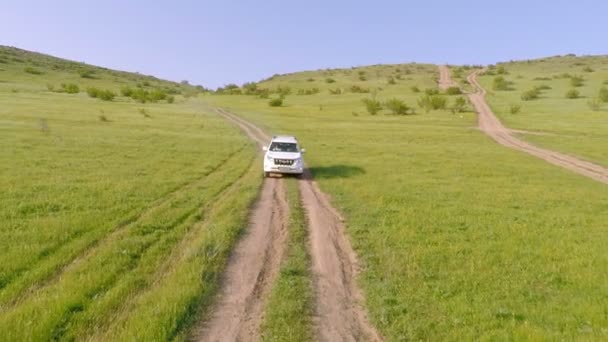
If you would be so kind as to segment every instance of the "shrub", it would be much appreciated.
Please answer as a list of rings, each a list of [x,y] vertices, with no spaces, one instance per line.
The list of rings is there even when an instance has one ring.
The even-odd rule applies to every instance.
[[[511,104],[509,108],[509,112],[512,114],[516,114],[519,113],[521,109],[521,105],[517,104]]]
[[[342,94],[342,90],[343,89],[339,88],[332,89],[331,88],[329,89],[328,90],[331,95],[338,95]]]
[[[539,81],[549,81],[552,79],[548,77],[536,77],[532,80]]]
[[[167,99],[167,103],[171,104],[174,103],[175,99],[176,98],[172,95],[168,95],[166,101]]]
[[[445,109],[447,104],[447,100],[444,96],[436,94],[432,95],[426,94],[418,99],[418,106],[422,108],[427,112],[434,110],[441,109]]]
[[[259,88],[257,91],[258,96],[262,99],[268,99],[270,94],[270,90],[266,88]]]
[[[508,74],[508,73],[505,68],[504,66],[500,66],[496,68],[496,74],[500,75],[504,75]]]
[[[401,100],[400,100],[396,98],[393,98],[386,101],[385,100],[384,106],[392,112],[392,114],[400,115],[413,114],[413,108],[410,107]]]
[[[274,98],[269,101],[269,106],[274,107],[279,107],[283,105],[283,98]]]
[[[367,79],[365,75],[360,75],[359,78],[360,81],[366,81]]]
[[[283,97],[287,95],[291,94],[292,91],[290,87],[288,86],[278,86],[275,91],[278,94]]]
[[[256,93],[257,89],[257,84],[253,82],[246,82],[248,83],[244,83],[242,87],[245,91],[245,94],[249,95],[254,94]]]
[[[364,98],[366,99],[362,99],[362,101],[365,105],[366,106],[366,110],[372,115],[376,115],[381,109],[382,111],[382,105],[379,101],[374,98]]]
[[[426,90],[424,91],[426,95],[437,95],[439,94],[439,90],[435,88],[426,88],[428,89],[424,89]]]
[[[496,76],[495,78],[494,76],[493,82],[492,89],[498,91],[502,91],[511,90],[511,82],[507,81],[504,77],[500,76]]]
[[[465,98],[461,96],[460,96],[456,98],[453,105],[452,105],[450,109],[453,114],[456,113],[460,113],[465,112],[466,108],[467,102]]]
[[[573,89],[568,90],[565,95],[566,98],[571,99],[575,99],[579,98],[580,94],[579,91],[573,88]]]
[[[540,84],[542,85],[535,86],[534,89],[537,89],[539,91],[549,90],[553,88],[552,87],[548,85],[544,84]]]
[[[72,94],[79,93],[80,89],[79,89],[78,85],[70,83],[66,84],[61,84],[63,91],[69,94]]]
[[[600,101],[604,102],[608,102],[608,88],[604,87],[601,87],[599,91],[598,98]]]
[[[571,76],[570,81],[570,85],[573,87],[581,87],[584,83],[584,79],[582,76],[578,76],[574,75],[575,76]]]
[[[420,89],[416,86],[412,86],[410,89],[411,91],[415,93],[419,93],[420,91]]]
[[[24,72],[31,74],[38,75],[44,74],[43,73],[43,72],[34,68],[30,66],[24,68]]]
[[[81,78],[95,79],[94,74],[95,72],[92,70],[81,70],[78,72]]]
[[[120,91],[123,96],[127,97],[131,97],[133,94],[133,89],[128,86],[123,86]]]
[[[313,82],[316,80],[313,78],[309,78],[305,81],[309,82]]]
[[[325,81],[327,83],[332,84],[330,83],[335,83],[336,81],[332,78],[326,78]]]
[[[353,93],[368,93],[370,92],[369,88],[364,88],[358,85],[353,85],[352,87],[351,85],[350,91]]]
[[[456,86],[451,86],[446,89],[446,94],[449,95],[458,95],[462,94],[462,92],[460,88]]]
[[[395,79],[391,76],[389,76],[387,80],[387,82],[389,85],[393,85],[397,83],[396,82]]]
[[[527,91],[526,91],[521,94],[521,99],[525,101],[529,101],[531,100],[538,99],[540,94],[540,91],[536,89],[532,89]]]
[[[109,122],[109,119],[103,114],[102,114],[98,116],[99,120],[103,122]]]
[[[100,95],[98,94],[102,91],[100,89],[93,87],[88,87],[86,91],[89,96],[93,98],[96,98]]]
[[[52,92],[54,92],[55,88],[54,85],[50,84],[48,84],[46,85],[48,90]]]
[[[587,103],[591,110],[595,111],[599,111],[601,108],[602,103],[603,101],[598,98],[592,98],[594,99],[590,99]]]
[[[595,70],[590,67],[591,66],[587,66],[583,68],[583,71],[588,72],[592,72]]]
[[[116,95],[115,93],[110,90],[101,90],[96,97],[104,101],[112,101]]]
[[[151,102],[156,102],[161,100],[165,100],[167,96],[167,94],[163,92],[164,91],[157,89],[153,89],[149,94],[149,98]]]

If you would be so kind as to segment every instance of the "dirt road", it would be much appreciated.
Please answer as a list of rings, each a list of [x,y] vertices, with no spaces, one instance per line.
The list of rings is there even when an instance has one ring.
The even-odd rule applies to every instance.
[[[440,89],[444,90],[450,87],[457,86],[453,81],[451,78],[449,68],[445,65],[440,65],[439,68],[439,78],[438,85]]]
[[[475,93],[468,94],[468,97],[478,113],[478,125],[481,130],[501,145],[522,151],[544,160],[550,163],[564,168],[606,184],[608,184],[608,169],[598,165],[561,153],[541,148],[520,140],[512,135],[513,131],[505,127],[498,119],[492,111],[485,100],[486,92],[477,81],[477,76],[484,70],[477,70],[468,76],[468,82],[476,89]],[[440,67],[440,75],[445,74],[444,67]],[[449,78],[449,71],[447,75]]]
[[[369,322],[362,305],[363,295],[356,285],[357,263],[356,256],[344,231],[343,219],[331,205],[328,196],[321,191],[307,169],[299,184],[300,195],[307,214],[310,239],[309,249],[312,260],[312,268],[315,299],[314,307],[315,315],[314,319],[315,339],[323,341],[381,341],[380,336]],[[282,219],[286,218],[286,209],[278,209],[277,206],[286,206],[285,195],[281,179],[265,179],[262,198],[255,209],[249,232],[238,245],[230,262],[217,307],[210,321],[204,324],[199,338],[206,341],[259,340],[259,324],[263,315],[265,292],[270,289],[275,276],[265,276],[277,272],[283,252],[286,233]],[[269,141],[270,137],[255,125],[225,110],[217,109],[218,113],[236,124],[252,139],[261,145]],[[274,249],[279,250],[272,255],[254,254],[251,245],[257,250]],[[270,222],[265,225],[279,225],[283,228],[265,228],[258,225],[258,221]],[[271,212],[278,211],[283,213],[276,216],[283,218],[273,221]],[[262,278],[259,292],[253,286],[242,282],[260,283]],[[239,275],[244,269],[252,275],[246,278]],[[264,265],[272,262],[271,270],[264,272]],[[255,233],[267,229],[276,233]],[[269,199],[271,193],[278,199],[274,201]],[[252,276],[256,273],[260,274],[257,280]],[[271,235],[263,241],[265,234]],[[257,215],[265,219],[256,219]],[[251,235],[260,236],[254,239]]]
[[[233,251],[222,279],[222,287],[213,311],[208,321],[202,324],[195,338],[202,341],[259,341],[259,330],[267,297],[278,274],[286,246],[287,236],[288,204],[283,180],[279,178],[266,178],[260,196],[251,213],[247,229]],[[227,113],[221,114],[238,125],[261,146],[267,140],[265,134],[257,128],[242,124],[238,118]]]

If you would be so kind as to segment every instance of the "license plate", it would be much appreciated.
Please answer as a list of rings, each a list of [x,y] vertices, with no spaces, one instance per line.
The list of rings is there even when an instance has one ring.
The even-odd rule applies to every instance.
[[[279,171],[289,171],[292,169],[284,167],[279,167]]]

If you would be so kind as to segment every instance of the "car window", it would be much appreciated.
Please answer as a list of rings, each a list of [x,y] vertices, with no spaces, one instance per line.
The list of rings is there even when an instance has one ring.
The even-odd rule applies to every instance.
[[[275,152],[298,152],[298,149],[297,144],[293,143],[276,142],[272,142],[269,148],[270,151]]]

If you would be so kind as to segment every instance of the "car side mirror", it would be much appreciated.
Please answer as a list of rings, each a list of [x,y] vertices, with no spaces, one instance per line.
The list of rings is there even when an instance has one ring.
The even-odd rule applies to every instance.
[[[301,151],[301,152],[303,155],[306,151],[306,149],[302,148]]]
[[[262,149],[263,151],[267,151],[268,149],[268,147],[267,146],[263,146]]]

